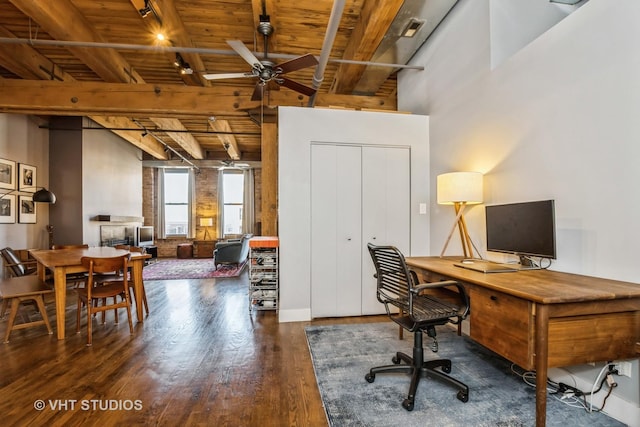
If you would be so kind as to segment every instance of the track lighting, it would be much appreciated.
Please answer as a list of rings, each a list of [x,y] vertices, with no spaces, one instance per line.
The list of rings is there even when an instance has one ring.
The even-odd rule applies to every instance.
[[[179,53],[176,53],[174,64],[179,70],[181,74],[193,74],[193,70],[190,66],[182,57]]]
[[[149,14],[153,14],[156,18],[158,17],[154,8],[151,2],[151,0],[145,0],[144,3],[144,7],[138,10],[139,13],[142,18],[146,18]]]
[[[143,8],[138,10],[138,11],[142,18],[146,18],[151,12],[151,8],[147,6]]]

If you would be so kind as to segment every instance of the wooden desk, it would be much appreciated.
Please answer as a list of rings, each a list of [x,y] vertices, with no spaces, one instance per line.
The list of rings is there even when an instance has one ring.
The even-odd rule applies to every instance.
[[[37,275],[44,280],[47,269],[52,270],[54,277],[57,333],[58,340],[65,339],[66,278],[67,273],[87,272],[81,263],[82,256],[101,257],[112,257],[126,254],[130,252],[110,247],[96,247],[94,248],[83,248],[48,250],[30,250],[31,255],[37,260]],[[142,309],[142,271],[145,259],[150,258],[151,255],[132,252],[130,263],[132,267],[132,272],[138,321],[143,322],[144,317]]]
[[[640,340],[640,284],[544,270],[486,274],[453,266],[462,257],[408,257],[406,262],[419,276],[423,283],[449,279],[458,281],[466,287],[470,296],[470,335],[472,339],[525,369],[536,369],[536,426],[543,427],[546,422],[546,385],[548,368],[604,361],[637,358],[635,343]]]

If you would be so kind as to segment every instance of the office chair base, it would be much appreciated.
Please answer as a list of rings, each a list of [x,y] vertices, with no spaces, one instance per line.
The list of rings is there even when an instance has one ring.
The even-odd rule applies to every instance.
[[[403,372],[408,373],[412,376],[409,392],[407,398],[402,402],[402,406],[408,411],[412,411],[414,407],[414,402],[417,389],[420,379],[424,377],[438,378],[458,388],[457,398],[464,403],[468,402],[469,392],[469,388],[463,383],[448,375],[451,371],[451,361],[447,359],[441,359],[425,361],[420,360],[422,353],[419,351],[419,357],[415,359],[402,352],[398,352],[392,358],[393,365],[388,365],[371,368],[370,372],[365,375],[366,382],[374,383],[376,374],[392,372]],[[415,363],[416,359],[418,363]]]

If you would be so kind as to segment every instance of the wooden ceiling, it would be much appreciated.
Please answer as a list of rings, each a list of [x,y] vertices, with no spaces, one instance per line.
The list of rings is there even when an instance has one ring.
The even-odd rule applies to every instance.
[[[260,160],[261,132],[260,121],[272,119],[276,106],[309,106],[309,98],[290,89],[268,90],[262,102],[251,100],[257,78],[206,80],[202,74],[250,72],[251,66],[227,45],[227,40],[240,40],[262,60],[263,36],[256,31],[263,9],[269,16],[275,32],[269,37],[268,54],[274,63],[309,53],[320,58],[334,4],[331,0],[150,0],[152,11],[145,17],[138,11],[146,6],[145,0],[0,0],[0,111],[50,116],[61,115],[86,116],[144,150],[148,158],[163,160],[172,157],[175,150],[189,159],[228,159],[233,156],[249,161]],[[404,0],[346,0],[320,86],[312,104],[317,107],[396,110],[396,80],[393,72],[374,94],[354,95],[353,90],[364,70],[364,65],[335,61],[341,59],[369,61]],[[316,66],[286,74],[295,81],[311,87]],[[193,74],[182,74],[175,64],[176,52],[190,65]],[[154,36],[162,30],[167,40],[160,42]]]

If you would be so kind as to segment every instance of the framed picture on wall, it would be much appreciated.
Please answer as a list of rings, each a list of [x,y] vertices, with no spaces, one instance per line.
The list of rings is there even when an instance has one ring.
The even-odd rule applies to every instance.
[[[20,163],[19,166],[18,181],[19,191],[28,192],[32,192],[32,193],[36,191],[36,173],[37,171],[35,166]]]
[[[16,172],[16,162],[9,160],[4,159],[0,159],[0,189],[12,190],[16,190],[16,184],[15,180]]]
[[[0,223],[5,224],[11,223],[15,223],[15,195],[4,195],[0,200]]]
[[[19,223],[36,223],[36,208],[35,204],[32,199],[32,196],[27,196],[19,195],[19,205],[18,209]]]

